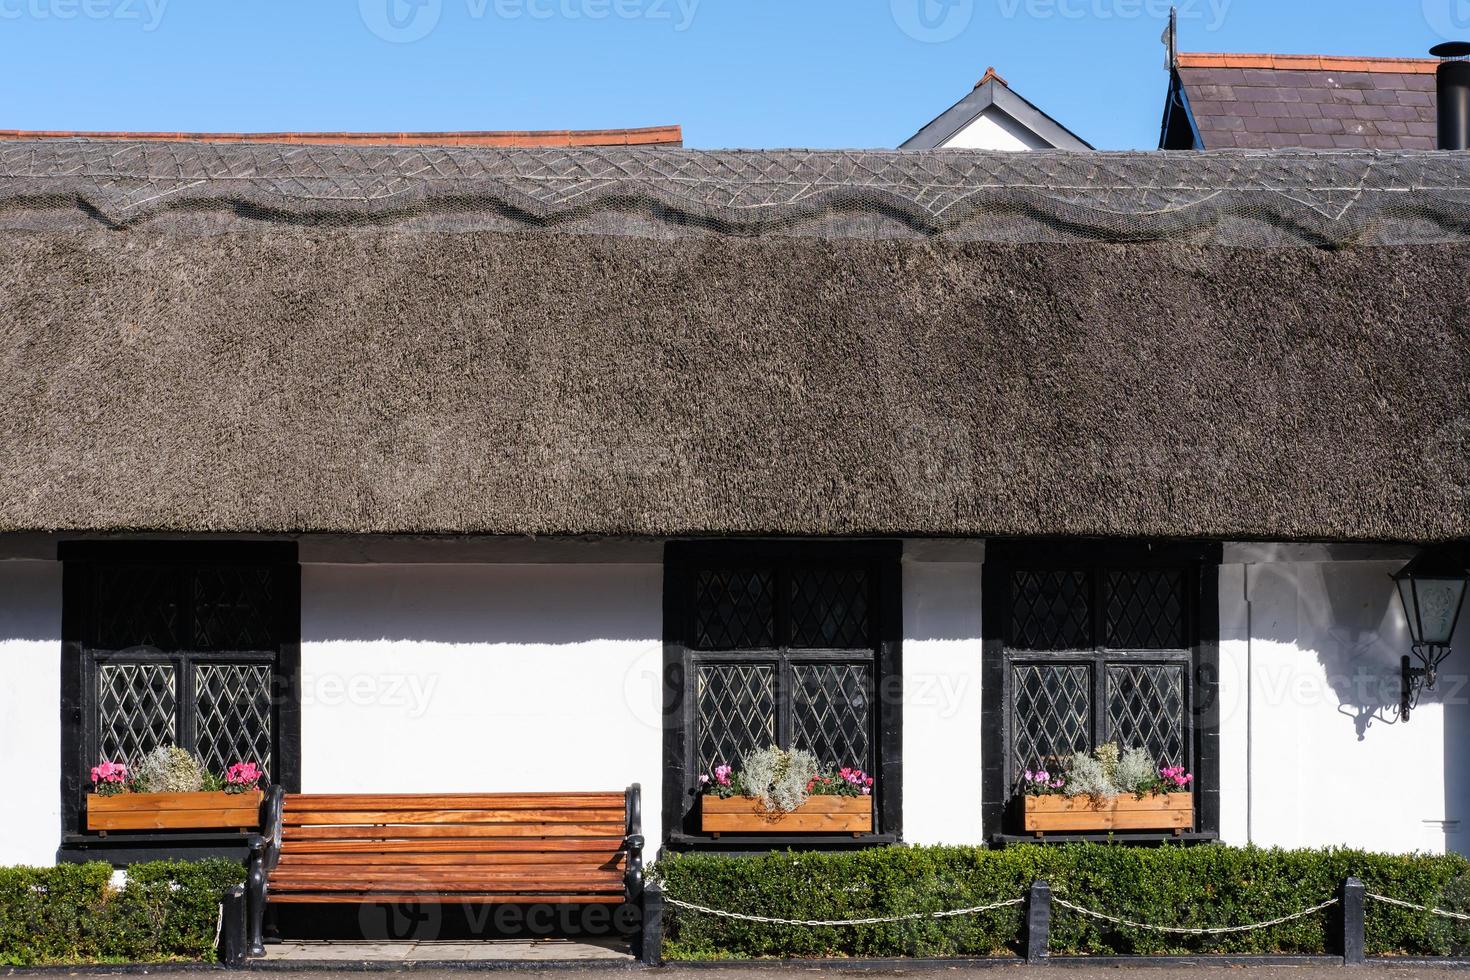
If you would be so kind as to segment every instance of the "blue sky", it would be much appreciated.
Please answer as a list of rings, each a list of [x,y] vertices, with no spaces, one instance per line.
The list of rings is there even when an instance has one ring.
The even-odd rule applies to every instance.
[[[1147,148],[1155,145],[1165,84],[1160,43],[1166,0],[0,0],[0,64],[7,75],[0,128],[259,131],[592,128],[680,123],[693,147],[895,146],[957,99],[993,64],[1014,87],[1100,148]],[[1470,35],[1470,0],[1180,0],[1182,49],[1417,56],[1448,35]]]

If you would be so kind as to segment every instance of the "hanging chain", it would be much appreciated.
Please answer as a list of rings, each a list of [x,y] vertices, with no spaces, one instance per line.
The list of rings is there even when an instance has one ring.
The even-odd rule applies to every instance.
[[[1054,897],[1052,902],[1075,912],[1117,925],[1135,929],[1178,935],[1219,935],[1261,930],[1304,918],[1337,904],[1339,899],[1334,897],[1308,909],[1262,922],[1243,925],[1216,927],[1179,927],[1161,926],[1138,922],[1097,912]]]
[[[666,897],[665,903],[691,911],[728,919],[776,925],[815,926],[853,926],[886,924],[927,919],[938,919],[972,915],[1020,905],[1025,902],[1025,898],[1017,898],[969,908],[931,913],[924,912],[884,917],[872,917],[838,920],[798,920],[746,914],[714,909]]]
[[[1470,921],[1470,914],[1449,911],[1427,906],[1419,905],[1373,893],[1365,893],[1365,897],[1386,904],[1427,913],[1446,918],[1462,921]]]

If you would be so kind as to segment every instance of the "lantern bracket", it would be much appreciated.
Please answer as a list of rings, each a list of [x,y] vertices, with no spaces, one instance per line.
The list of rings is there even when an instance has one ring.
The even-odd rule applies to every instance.
[[[1433,690],[1436,684],[1438,668],[1450,654],[1451,646],[1435,644],[1413,644],[1413,658],[1406,655],[1401,658],[1401,689],[1400,718],[1406,722],[1418,706],[1423,690]],[[1421,666],[1414,666],[1414,660],[1418,661]]]

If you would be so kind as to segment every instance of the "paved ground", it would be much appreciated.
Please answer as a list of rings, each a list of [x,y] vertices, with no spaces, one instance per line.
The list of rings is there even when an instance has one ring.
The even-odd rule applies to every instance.
[[[632,957],[627,943],[612,941],[606,943],[546,939],[542,940],[500,940],[465,942],[440,941],[430,942],[341,942],[321,941],[285,942],[266,945],[265,961],[271,964],[307,961],[343,963],[350,962],[494,961],[524,963],[551,961],[606,961],[631,963]]]
[[[1462,969],[1368,966],[1349,970],[1339,967],[1214,967],[1210,966],[1118,967],[1103,968],[1082,966],[1026,968],[1019,964],[976,968],[877,969],[845,967],[838,963],[809,967],[730,969],[666,967],[647,975],[658,980],[757,980],[794,975],[809,978],[837,978],[892,977],[910,980],[990,980],[1000,974],[1027,980],[1119,980],[1120,975],[1132,974],[1146,980],[1292,980],[1467,980],[1470,972]],[[611,974],[606,968],[538,970],[529,967],[516,972],[515,976],[543,976],[557,980],[607,980]],[[416,969],[409,975],[415,980],[469,980],[484,976],[483,972]],[[306,971],[272,972],[268,976],[275,980],[327,980],[340,974]]]

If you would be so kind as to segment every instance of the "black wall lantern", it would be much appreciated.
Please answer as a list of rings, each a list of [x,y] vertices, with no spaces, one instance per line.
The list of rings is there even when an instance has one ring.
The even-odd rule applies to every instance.
[[[1423,552],[1394,576],[1411,635],[1413,658],[1420,664],[1416,667],[1409,656],[1402,657],[1401,718],[1407,721],[1423,690],[1434,690],[1439,666],[1448,656],[1470,576],[1462,556],[1455,550],[1433,550]]]

